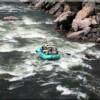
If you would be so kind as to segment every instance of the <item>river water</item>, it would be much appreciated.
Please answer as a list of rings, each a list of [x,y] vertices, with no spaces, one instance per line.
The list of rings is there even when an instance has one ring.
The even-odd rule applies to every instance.
[[[100,46],[94,43],[81,43],[68,41],[64,38],[63,34],[59,33],[54,30],[53,18],[47,14],[42,11],[37,10],[33,10],[29,7],[23,4],[19,3],[10,3],[12,2],[7,3],[1,2],[0,5],[0,100],[15,99],[54,99],[63,100],[67,99],[78,100],[93,100],[91,99],[99,100],[100,98],[100,54],[99,49],[100,51]],[[36,57],[35,53],[35,49],[43,44],[46,39],[50,44],[51,44],[56,46],[60,52],[62,56],[60,60],[54,61],[50,61],[42,60]],[[4,21],[3,18],[5,16],[9,16],[11,15],[15,16],[19,18],[19,20],[13,21]],[[92,55],[91,57],[85,56],[87,55]]]

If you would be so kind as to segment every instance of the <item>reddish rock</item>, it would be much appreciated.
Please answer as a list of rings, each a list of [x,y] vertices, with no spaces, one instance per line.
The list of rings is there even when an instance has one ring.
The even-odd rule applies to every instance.
[[[93,12],[95,9],[95,4],[93,3],[88,2],[90,3],[86,3],[84,7],[78,12],[75,18],[75,20],[79,20],[80,19],[81,20],[87,17],[92,13],[93,13]]]
[[[78,12],[75,18],[72,23],[72,29],[73,27],[74,31],[78,31],[79,27],[81,29],[85,29],[85,28],[90,26],[92,24],[96,24],[96,21],[94,21],[94,18],[87,18],[90,14],[91,13],[94,11],[95,7],[94,3],[86,3],[84,7]]]
[[[14,16],[7,16],[2,19],[4,20],[18,20],[18,18]]]

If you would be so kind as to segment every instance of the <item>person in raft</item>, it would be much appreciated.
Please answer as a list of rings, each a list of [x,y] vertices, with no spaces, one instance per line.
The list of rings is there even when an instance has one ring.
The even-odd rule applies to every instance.
[[[58,52],[57,48],[49,46],[47,42],[46,45],[45,43],[42,47],[42,52],[48,54],[58,54]]]

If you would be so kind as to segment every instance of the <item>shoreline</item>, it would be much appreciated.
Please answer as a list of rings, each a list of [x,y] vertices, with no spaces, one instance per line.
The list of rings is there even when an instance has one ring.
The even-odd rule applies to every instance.
[[[69,40],[88,42],[93,42],[100,43],[100,7],[99,9],[100,4],[99,3],[89,2],[84,3],[82,2],[64,2],[63,0],[59,0],[55,2],[46,2],[43,0],[33,0],[35,1],[31,1],[24,3],[30,5],[31,8],[34,9],[38,9],[42,10],[46,13],[54,17],[55,29],[56,30],[62,34],[62,33],[65,34],[65,38]]]

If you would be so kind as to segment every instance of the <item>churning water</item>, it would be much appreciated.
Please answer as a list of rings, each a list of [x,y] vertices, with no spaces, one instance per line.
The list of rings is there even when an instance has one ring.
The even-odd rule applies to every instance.
[[[66,40],[62,34],[58,33],[54,30],[53,19],[51,16],[49,16],[42,11],[36,10],[31,10],[30,8],[23,4],[19,3],[6,3],[2,2],[1,4],[0,2],[0,96],[0,100],[15,99],[22,99],[20,98],[27,99],[56,99],[60,100],[65,99],[87,100],[96,99],[100,100],[100,73],[99,75],[100,69],[99,67],[100,63],[100,47],[93,43],[85,43],[71,42]],[[56,46],[60,52],[62,56],[61,60],[55,61],[45,61],[40,59],[36,57],[35,52],[35,48],[36,48],[42,45],[46,39],[47,39],[49,43]],[[7,16],[11,16],[13,15],[20,19],[19,20],[11,21],[5,21],[4,22],[3,17]],[[91,55],[91,57],[85,56],[87,55]]]

